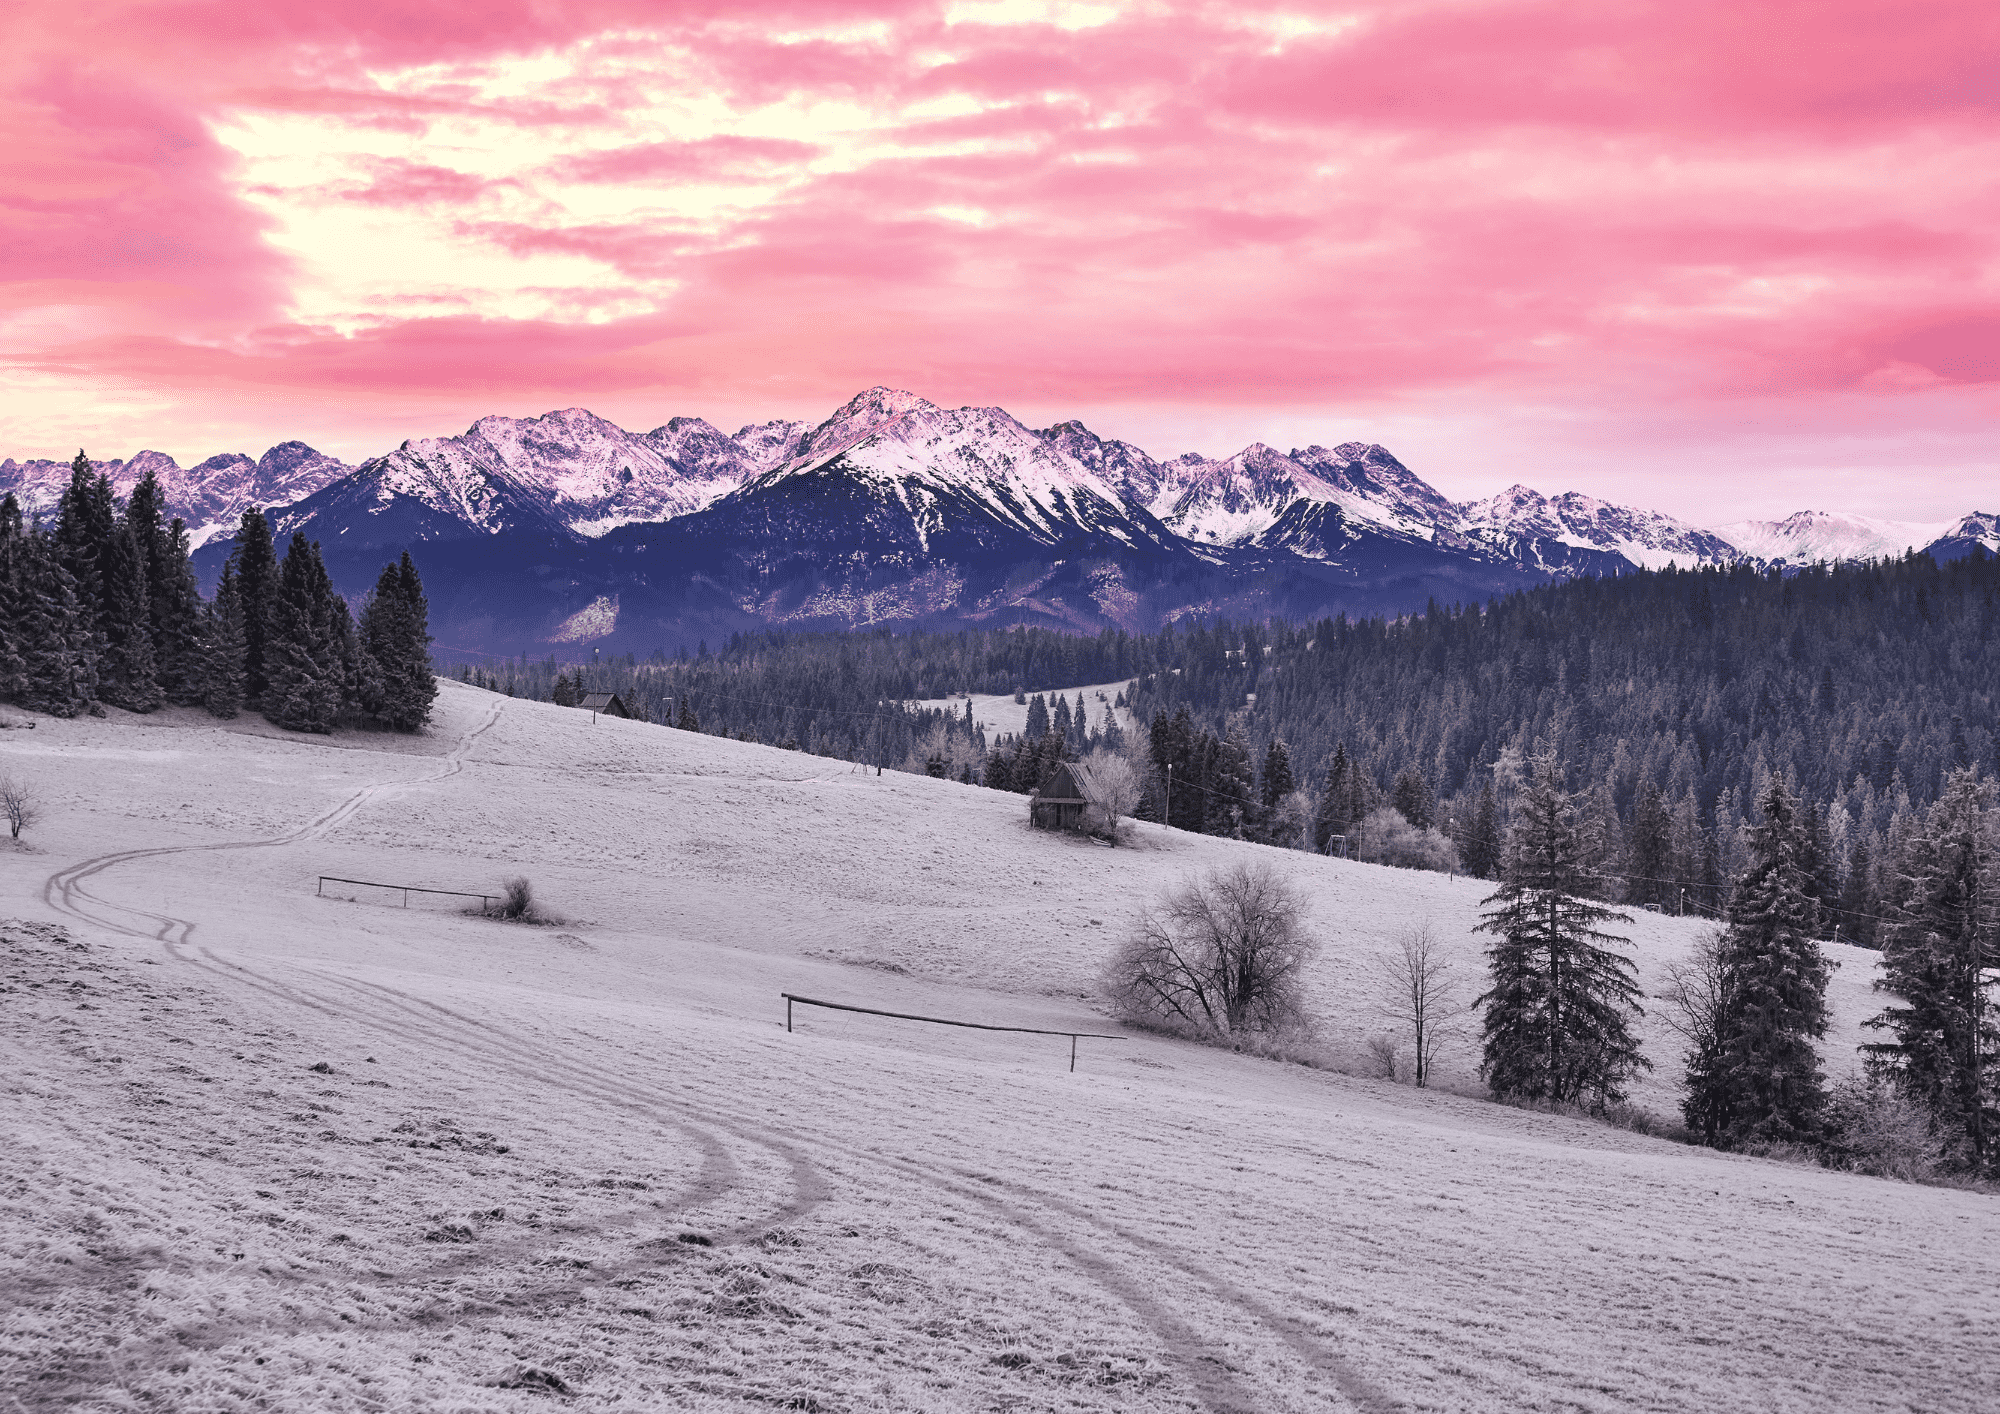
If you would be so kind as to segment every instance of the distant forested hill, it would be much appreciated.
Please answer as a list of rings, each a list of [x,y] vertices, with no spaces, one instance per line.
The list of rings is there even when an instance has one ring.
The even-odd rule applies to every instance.
[[[740,635],[715,654],[602,665],[590,684],[634,693],[657,720],[685,706],[705,728],[895,764],[948,714],[885,716],[885,704],[969,692],[1036,692],[1129,678],[1129,701],[1143,723],[1185,714],[1185,729],[1237,747],[1231,759],[1267,764],[1275,740],[1308,797],[1319,792],[1337,747],[1357,765],[1365,788],[1461,833],[1491,786],[1502,820],[1525,759],[1553,747],[1593,804],[1609,891],[1664,906],[1710,908],[1738,861],[1742,828],[1762,781],[1781,771],[1815,810],[1826,848],[1826,887],[1847,899],[1843,936],[1869,941],[1875,899],[1895,886],[1880,865],[1954,766],[1999,766],[2000,560],[1978,553],[1941,565],[1927,556],[1774,575],[1744,569],[1644,572],[1551,585],[1478,606],[1435,606],[1408,619],[1255,624],[1198,623],[1152,635],[1070,637],[1041,629],[939,634]],[[549,698],[563,665],[552,660],[466,669],[527,695]],[[1199,750],[1177,768],[1177,785],[1205,791]],[[1231,828],[1212,811],[1190,817],[1196,828]]]

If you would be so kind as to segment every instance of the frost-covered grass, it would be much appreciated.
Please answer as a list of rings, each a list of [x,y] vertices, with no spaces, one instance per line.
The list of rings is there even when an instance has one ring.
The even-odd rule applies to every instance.
[[[812,1010],[787,1035],[779,991],[1008,1024],[1106,1030],[1091,984],[1118,928],[1166,883],[1254,848],[1139,827],[1137,849],[1109,851],[1027,830],[1021,798],[445,687],[431,737],[310,743],[227,730],[196,717],[43,723],[0,744],[6,768],[42,781],[50,807],[33,852],[0,853],[0,955],[7,1167],[0,1177],[0,1386],[32,1408],[544,1408],[557,1381],[584,1407],[759,1409],[1976,1409],[1994,1406],[2000,1247],[1994,1199],[1697,1151],[1615,1128],[1142,1036],[1084,1044],[1073,1076],[1064,1039],[960,1031]],[[1328,1048],[1366,1048],[1372,955],[1420,918],[1460,950],[1473,991],[1479,883],[1262,851],[1309,889],[1326,946],[1310,982]],[[314,897],[317,874],[478,890],[523,873],[566,924],[527,930],[353,889]],[[1837,1066],[1870,1010],[1868,955],[1844,949],[1835,987]],[[1697,925],[1646,915],[1630,931],[1649,985]],[[1673,1047],[1657,1029],[1642,1104],[1672,1111]],[[1445,1056],[1442,1079],[1473,1086],[1470,1035]]]
[[[928,699],[910,703],[914,707],[950,710],[963,715],[967,701],[971,701],[975,723],[986,731],[990,742],[1006,734],[1020,735],[1025,732],[1028,707],[1026,702],[1016,703],[1012,693],[1000,694],[970,694],[949,698]],[[1060,694],[1073,708],[1079,691],[1084,695],[1089,727],[1094,731],[1102,728],[1107,710],[1114,711],[1122,729],[1129,733],[1135,729],[1135,720],[1129,708],[1111,706],[1130,684],[1129,679],[1116,682],[1064,689]],[[1044,693],[1053,711],[1053,694]]]

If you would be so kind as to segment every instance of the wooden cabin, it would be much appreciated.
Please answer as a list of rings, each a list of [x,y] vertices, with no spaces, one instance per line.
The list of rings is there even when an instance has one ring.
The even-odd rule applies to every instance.
[[[631,719],[633,715],[617,694],[609,692],[592,692],[584,695],[577,704],[579,708],[597,714],[626,719]]]
[[[1059,762],[1047,774],[1038,790],[1030,796],[1031,823],[1038,828],[1075,830],[1084,828],[1084,815],[1089,806],[1097,803],[1098,795],[1088,766],[1081,762]]]

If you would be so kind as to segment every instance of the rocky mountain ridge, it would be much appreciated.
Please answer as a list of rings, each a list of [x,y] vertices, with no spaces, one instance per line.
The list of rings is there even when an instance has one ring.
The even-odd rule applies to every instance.
[[[194,548],[232,532],[243,511],[252,506],[289,506],[352,473],[354,468],[301,442],[291,441],[272,447],[257,461],[239,453],[221,454],[184,469],[170,455],[142,449],[130,459],[93,460],[92,465],[109,476],[118,495],[125,498],[150,469],[163,489],[168,514],[186,521]],[[18,462],[10,458],[0,462],[0,496],[12,490],[27,517],[52,515],[71,476],[71,463],[40,459]]]
[[[1188,614],[1404,613],[1435,598],[1476,599],[1558,577],[1678,564],[1790,564],[1887,545],[1889,524],[1811,513],[1724,534],[1572,492],[1550,498],[1521,485],[1479,502],[1453,503],[1378,444],[1355,442],[1282,451],[1258,442],[1223,460],[1187,454],[1164,461],[1073,421],[1033,430],[998,407],[942,408],[908,392],[879,386],[857,395],[817,425],[777,420],[726,434],[701,418],[677,417],[647,433],[631,433],[579,407],[527,418],[483,417],[457,436],[414,439],[353,469],[293,442],[256,461],[230,454],[184,470],[154,451],[103,465],[123,493],[150,466],[201,540],[222,536],[247,504],[273,507],[277,532],[319,539],[339,579],[394,549],[423,544],[465,639],[516,644],[653,637],[776,623],[807,626],[1008,621],[1135,628]],[[68,467],[0,462],[0,490],[19,485],[31,511],[52,508]],[[1968,516],[1936,541],[1950,553],[2000,541],[1989,516]],[[213,575],[225,548],[216,542],[197,559]]]

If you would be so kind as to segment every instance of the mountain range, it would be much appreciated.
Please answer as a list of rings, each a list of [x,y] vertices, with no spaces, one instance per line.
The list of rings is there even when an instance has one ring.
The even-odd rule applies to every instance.
[[[448,651],[529,652],[560,643],[645,652],[749,628],[1036,623],[1083,631],[1148,628],[1191,613],[1303,616],[1412,612],[1430,599],[1471,601],[1559,577],[1651,567],[1749,563],[1768,568],[1926,548],[1944,556],[2000,547],[2000,517],[1977,512],[1951,524],[1923,525],[1817,512],[1707,529],[1574,493],[1549,498],[1520,485],[1480,502],[1452,503],[1377,444],[1280,450],[1258,443],[1222,461],[1189,454],[1165,461],[1071,421],[1033,430],[997,407],[944,409],[906,392],[878,387],[858,395],[817,426],[777,420],[728,433],[689,416],[637,435],[579,408],[524,419],[484,417],[457,437],[414,439],[355,468],[291,441],[255,460],[233,453],[184,469],[157,451],[99,464],[123,495],[151,468],[198,546],[197,564],[212,583],[243,509],[266,506],[281,538],[300,532],[320,542],[338,587],[359,594],[389,553],[418,549],[440,644]],[[67,463],[0,461],[0,491],[15,490],[30,513],[48,513],[68,478]]]

